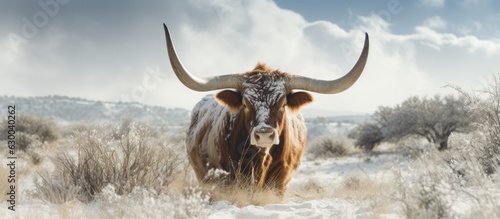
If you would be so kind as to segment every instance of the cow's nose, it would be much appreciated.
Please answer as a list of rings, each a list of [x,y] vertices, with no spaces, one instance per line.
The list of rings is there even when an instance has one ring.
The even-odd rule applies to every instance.
[[[257,128],[253,130],[251,141],[251,144],[256,146],[265,147],[270,147],[273,145],[279,144],[279,139],[277,135],[277,130],[273,128],[269,128],[267,127],[265,128]]]
[[[257,141],[257,142],[262,141],[271,141],[274,139],[275,135],[274,130],[271,128],[263,128],[255,130],[254,135],[256,136],[254,136]]]

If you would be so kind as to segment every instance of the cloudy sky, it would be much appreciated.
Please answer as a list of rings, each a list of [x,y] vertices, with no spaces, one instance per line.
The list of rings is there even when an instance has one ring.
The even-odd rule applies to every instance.
[[[168,24],[179,56],[185,65],[192,73],[202,77],[250,71],[258,61],[287,72],[323,79],[334,79],[343,75],[352,67],[360,53],[365,32],[369,32],[371,44],[369,58],[363,74],[355,85],[345,92],[334,95],[315,94],[316,101],[307,108],[354,113],[371,113],[380,105],[392,106],[412,95],[427,95],[454,93],[451,89],[442,87],[448,84],[461,86],[467,90],[477,89],[486,84],[492,75],[500,73],[500,2],[492,0],[394,0],[372,1],[348,0],[331,1],[327,0],[226,0],[110,1],[52,0],[22,1],[0,0],[0,95],[34,96],[61,95],[106,101],[137,101],[146,104],[190,109],[205,94],[186,89],[175,77],[168,62],[162,23]]]

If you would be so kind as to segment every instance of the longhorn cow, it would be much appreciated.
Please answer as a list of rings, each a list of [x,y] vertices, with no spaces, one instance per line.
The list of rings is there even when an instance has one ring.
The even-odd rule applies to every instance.
[[[167,26],[163,24],[170,63],[178,79],[187,87],[196,91],[204,91],[223,90],[215,95],[208,95],[198,102],[192,111],[190,126],[187,132],[186,143],[189,160],[199,181],[204,182],[215,180],[212,171],[221,170],[229,174],[225,178],[227,182],[233,182],[238,174],[249,177],[252,183],[259,188],[271,188],[276,189],[283,195],[287,185],[298,166],[306,145],[306,129],[302,115],[299,111],[302,106],[313,101],[313,97],[305,91],[327,94],[333,94],[342,92],[352,86],[362,73],[367,60],[369,48],[369,34],[365,34],[364,47],[360,56],[353,68],[344,76],[335,80],[320,80],[303,76],[289,74],[281,71],[272,69],[264,64],[258,63],[253,70],[240,74],[231,74],[202,78],[191,74],[182,64],[175,51]]]

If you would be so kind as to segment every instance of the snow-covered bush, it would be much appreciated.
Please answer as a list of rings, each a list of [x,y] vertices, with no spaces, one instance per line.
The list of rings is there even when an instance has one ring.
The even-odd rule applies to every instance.
[[[24,151],[27,151],[31,147],[36,147],[46,142],[53,142],[59,138],[59,132],[56,123],[46,118],[32,116],[25,114],[24,115],[15,116],[16,145],[17,149]],[[0,133],[0,140],[7,140],[7,122],[5,119],[2,123]]]
[[[483,139],[472,145],[482,163],[485,172],[489,174],[495,173],[499,170],[500,162],[500,74],[493,75],[491,82],[484,89],[474,92],[467,92],[460,88],[461,87],[451,86],[456,90],[460,92],[470,103],[471,110],[478,119],[478,120],[474,125],[482,135]]]
[[[454,176],[449,169],[443,168],[442,164],[439,159],[439,154],[433,153],[429,153],[413,162],[409,169],[403,172],[399,169],[395,169],[396,179],[396,193],[394,197],[402,206],[403,211],[407,218],[445,218],[454,216],[451,210],[451,193],[450,189],[452,184],[456,182],[455,180],[450,180],[449,176]]]
[[[209,202],[209,197],[203,194],[199,188],[193,187],[186,187],[181,194],[158,194],[154,191],[142,188],[136,188],[128,194],[118,195],[115,187],[108,185],[102,189],[101,193],[97,195],[95,201],[99,209],[94,209],[94,218],[206,218],[209,212],[205,209]]]
[[[353,130],[349,135],[356,139],[355,143],[354,144],[356,147],[361,148],[367,151],[371,151],[377,145],[381,143],[384,139],[384,137],[380,127],[376,124],[372,123],[364,123],[359,126]]]
[[[404,155],[409,157],[410,158],[415,159],[420,158],[426,153],[435,153],[437,152],[437,148],[432,146],[434,146],[434,145],[426,140],[418,136],[410,136],[406,138],[405,138],[398,142],[398,144],[401,148]]]
[[[178,142],[171,142],[166,139],[158,138],[152,135],[148,127],[130,122],[128,131],[123,133],[118,139],[113,138],[119,129],[107,126],[75,134],[73,141],[76,147],[76,155],[70,152],[64,152],[53,159],[56,170],[51,178],[64,181],[64,185],[74,186],[80,189],[80,196],[78,196],[81,201],[90,201],[106,186],[111,185],[115,188],[117,195],[129,194],[135,187],[146,188],[159,193],[166,191],[169,185],[175,181],[178,173],[183,171],[181,167],[186,161],[177,148]],[[39,184],[44,187],[50,183]],[[54,179],[51,183],[58,183]]]
[[[498,218],[500,215],[500,197],[496,193],[498,192],[499,180],[486,174],[482,169],[481,159],[473,154],[477,153],[473,145],[477,144],[476,137],[473,133],[465,136],[458,136],[454,141],[464,145],[454,145],[452,149],[441,153],[436,153],[428,149],[422,151],[420,156],[410,162],[410,165],[406,168],[394,168],[395,180],[395,193],[391,196],[401,208],[407,218]]]
[[[338,136],[324,135],[312,140],[310,144],[308,144],[307,149],[308,157],[312,159],[321,158],[340,157],[345,156],[349,153],[352,148],[352,141],[342,136]]]

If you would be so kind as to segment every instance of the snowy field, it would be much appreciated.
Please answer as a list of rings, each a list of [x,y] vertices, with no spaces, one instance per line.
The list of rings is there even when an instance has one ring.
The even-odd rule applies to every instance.
[[[437,151],[434,146],[421,139],[410,138],[394,144],[384,143],[371,152],[365,152],[355,148],[350,140],[342,136],[328,137],[340,140],[343,153],[329,155],[327,150],[312,150],[320,146],[311,140],[301,164],[282,199],[271,191],[259,191],[244,189],[223,189],[198,185],[185,158],[185,150],[182,145],[182,134],[166,136],[132,125],[123,133],[123,127],[76,126],[66,127],[56,142],[34,145],[28,150],[18,152],[16,171],[17,186],[14,212],[8,209],[10,203],[3,201],[0,205],[0,218],[297,218],[500,218],[500,177],[496,174],[485,174],[482,170],[479,159],[475,159],[472,145],[480,134],[454,135],[450,141],[451,150],[444,152]],[[121,179],[122,175],[113,175],[118,181],[107,179],[99,183],[104,184],[100,190],[91,196],[81,197],[82,189],[74,184],[79,182],[64,172],[61,154],[78,164],[75,158],[83,159],[84,153],[90,153],[92,158],[102,163],[89,169],[89,174],[104,178],[117,173],[116,169],[108,172],[100,167],[123,162],[118,142],[132,142],[152,148],[138,149],[137,160],[148,164],[141,178]],[[2,192],[10,188],[5,182],[9,174],[7,167],[3,164],[0,170]],[[170,166],[162,166],[156,176],[154,164],[164,162]],[[165,167],[171,167],[171,174],[164,176]],[[162,178],[161,185],[153,180],[139,180]],[[99,145],[98,150],[92,151],[92,144]],[[6,156],[7,150],[1,149],[2,158]],[[158,145],[169,150],[158,150]],[[76,130],[81,134],[70,134]],[[83,170],[77,174],[86,175]],[[2,164],[9,161],[2,159]],[[121,137],[115,134],[121,132]]]
[[[251,205],[239,208],[225,201],[221,201],[209,207],[210,211],[210,218],[373,218],[374,215],[366,196],[371,196],[373,185],[361,185],[373,180],[382,183],[391,179],[391,167],[396,166],[407,166],[407,162],[397,155],[385,154],[379,155],[369,160],[369,157],[362,154],[359,154],[347,157],[304,161],[290,184],[286,198],[280,203],[259,206]],[[391,212],[377,215],[398,218],[397,214]]]

